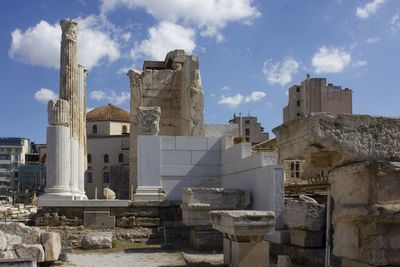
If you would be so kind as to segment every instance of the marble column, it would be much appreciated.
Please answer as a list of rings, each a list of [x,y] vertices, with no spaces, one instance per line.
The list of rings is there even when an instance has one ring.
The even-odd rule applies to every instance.
[[[41,200],[48,199],[67,199],[71,200],[74,198],[69,185],[70,175],[70,140],[69,117],[69,102],[64,100],[59,99],[57,100],[50,100],[48,104],[48,121],[49,125],[47,128],[47,157],[46,176],[47,178],[46,183],[45,194],[40,197]]]
[[[77,86],[78,92],[77,94],[78,98],[78,106],[79,124],[78,140],[79,144],[78,151],[78,185],[79,193],[81,194],[81,198],[86,199],[85,188],[85,173],[87,169],[87,146],[86,123],[86,78],[88,74],[88,70],[82,65],[78,65],[78,88]]]

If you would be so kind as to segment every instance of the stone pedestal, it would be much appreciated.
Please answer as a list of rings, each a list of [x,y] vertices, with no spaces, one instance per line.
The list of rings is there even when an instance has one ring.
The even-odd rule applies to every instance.
[[[269,266],[269,243],[265,241],[259,242],[240,242],[232,241],[231,244],[232,251],[231,252],[231,266],[248,267],[262,267]]]
[[[273,212],[267,211],[256,211],[235,210],[231,211],[210,211],[210,220],[213,228],[223,233],[224,237],[224,263],[233,267],[248,267],[269,266],[269,247],[268,242],[263,241],[265,235],[274,231],[275,225],[275,216]]]
[[[136,193],[134,195],[134,201],[137,202],[161,202],[164,200],[165,196],[164,192],[161,186],[140,186],[136,189]]]

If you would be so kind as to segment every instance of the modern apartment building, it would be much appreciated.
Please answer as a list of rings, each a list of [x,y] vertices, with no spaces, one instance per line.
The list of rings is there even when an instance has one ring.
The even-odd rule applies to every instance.
[[[13,182],[18,179],[19,174],[18,170],[19,166],[25,163],[25,154],[30,153],[31,148],[29,139],[25,138],[15,137],[5,137],[0,139],[0,194],[9,194],[13,186]]]
[[[92,110],[87,113],[86,120],[87,142],[87,158],[88,168],[86,172],[85,189],[88,198],[103,198],[103,188],[108,187],[114,191],[119,199],[129,199],[129,144],[130,122],[130,116],[129,112],[113,105],[109,104]]]
[[[257,121],[257,117],[251,116],[247,116],[243,117],[241,116],[237,116],[234,113],[234,117],[228,122],[231,123],[238,124],[239,126],[239,136],[245,137],[245,141],[250,143],[253,145],[266,141],[269,139],[269,134],[265,132],[264,133],[264,128],[260,125],[262,124]]]
[[[347,88],[343,89],[341,86],[337,86],[327,82],[326,78],[311,78],[307,74],[307,78],[298,85],[293,85],[288,92],[289,98],[288,105],[283,110],[283,122],[285,123],[298,117],[307,115],[313,112],[349,113],[352,113],[352,90]]]

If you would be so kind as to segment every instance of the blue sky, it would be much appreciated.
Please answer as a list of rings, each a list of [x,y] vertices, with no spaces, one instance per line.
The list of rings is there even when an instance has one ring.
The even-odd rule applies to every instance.
[[[6,0],[1,2],[0,17],[0,136],[23,136],[40,143],[45,142],[47,119],[47,100],[56,97],[59,91],[59,50],[60,34],[59,21],[64,18],[78,19],[80,25],[79,42],[79,62],[89,68],[87,107],[94,108],[111,102],[129,110],[129,81],[126,73],[129,68],[141,69],[144,60],[162,60],[167,51],[179,48],[199,56],[203,87],[205,94],[205,123],[226,123],[236,113],[250,114],[258,117],[267,131],[282,123],[282,109],[287,103],[287,90],[291,85],[302,82],[308,72],[313,77],[326,77],[329,82],[353,89],[353,112],[359,114],[400,116],[400,1],[396,0],[267,0],[152,0],[104,0],[34,1]]]

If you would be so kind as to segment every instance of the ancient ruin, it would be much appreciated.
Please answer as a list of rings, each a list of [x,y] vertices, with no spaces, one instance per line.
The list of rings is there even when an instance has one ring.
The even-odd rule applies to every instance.
[[[54,101],[50,100],[48,106],[48,117],[49,125],[47,131],[47,153],[48,157],[47,168],[47,182],[45,192],[40,198],[41,203],[55,199],[64,199],[69,200],[80,199],[87,199],[84,188],[84,179],[87,166],[86,159],[86,82],[87,70],[82,66],[78,66],[77,57],[77,41],[78,27],[77,22],[69,20],[62,20],[60,23],[62,31],[61,51],[60,60],[60,99]]]

